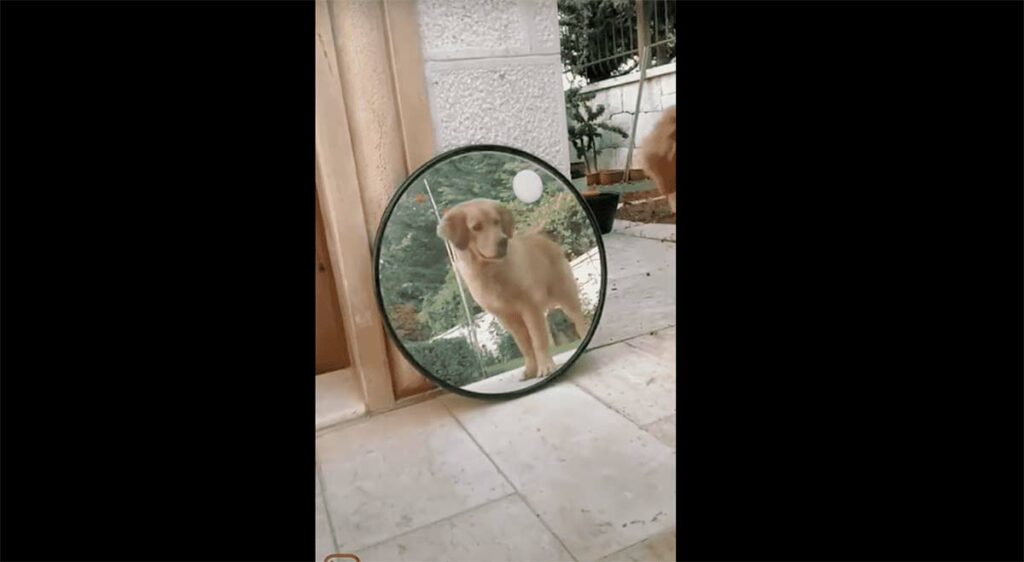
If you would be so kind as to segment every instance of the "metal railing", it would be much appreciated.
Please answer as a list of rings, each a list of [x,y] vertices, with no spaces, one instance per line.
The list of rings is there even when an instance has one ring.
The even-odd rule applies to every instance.
[[[567,29],[563,21],[563,37],[570,35],[580,38],[583,45],[578,54],[578,64],[565,70],[571,79],[581,79],[587,83],[624,75],[638,70],[640,66],[640,54],[645,46],[650,48],[651,58],[648,64],[650,68],[673,62],[676,55],[676,37],[675,30],[676,2],[668,0],[637,0],[632,5],[618,11],[611,7],[599,16],[583,22],[585,29]]]

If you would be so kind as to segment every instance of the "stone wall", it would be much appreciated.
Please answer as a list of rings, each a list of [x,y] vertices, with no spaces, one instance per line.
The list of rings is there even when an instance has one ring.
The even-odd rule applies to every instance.
[[[676,91],[675,87],[676,71],[674,63],[653,68],[648,71],[643,90],[636,136],[637,141],[632,167],[636,168],[642,156],[642,142],[653,128],[663,110],[675,105]],[[628,75],[599,82],[586,86],[582,91],[597,93],[592,105],[602,104],[607,107],[605,115],[610,122],[630,133],[639,89],[639,72]],[[628,139],[623,139],[617,135],[605,133],[599,144],[601,148],[598,157],[599,169],[622,169],[625,165],[628,149]],[[573,152],[572,161],[580,160]]]
[[[509,145],[537,155],[568,175],[570,155],[565,115],[560,56],[558,19],[555,0],[418,0],[417,6],[428,96],[438,153],[463,145],[487,143]]]

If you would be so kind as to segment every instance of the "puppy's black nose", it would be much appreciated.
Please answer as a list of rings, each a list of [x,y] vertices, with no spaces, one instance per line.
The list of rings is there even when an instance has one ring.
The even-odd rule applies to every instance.
[[[503,253],[507,252],[508,244],[508,238],[502,238],[498,243],[498,247],[499,251]]]

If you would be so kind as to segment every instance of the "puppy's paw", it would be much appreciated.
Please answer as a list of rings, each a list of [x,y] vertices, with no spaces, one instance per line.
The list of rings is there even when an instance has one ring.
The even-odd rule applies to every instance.
[[[524,369],[520,379],[524,381],[534,378],[538,376],[538,368],[534,365],[527,365]]]
[[[537,376],[542,377],[547,376],[553,373],[557,368],[554,362],[549,358],[542,360],[538,367],[537,372]]]

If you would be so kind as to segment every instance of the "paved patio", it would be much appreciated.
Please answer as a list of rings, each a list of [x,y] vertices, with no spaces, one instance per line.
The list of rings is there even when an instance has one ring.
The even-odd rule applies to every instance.
[[[615,232],[604,237],[609,267],[609,287],[601,323],[587,351],[565,376],[538,392],[511,401],[483,402],[447,393],[407,407],[326,429],[317,436],[317,559],[334,552],[356,553],[364,562],[403,561],[532,562],[561,561],[675,561],[675,549],[675,226],[617,223]]]

